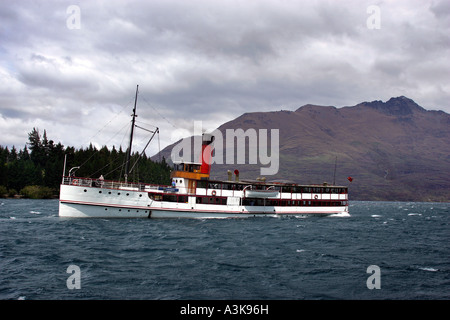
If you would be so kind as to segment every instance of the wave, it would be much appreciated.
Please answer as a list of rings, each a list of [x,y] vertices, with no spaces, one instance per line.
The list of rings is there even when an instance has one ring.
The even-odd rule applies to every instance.
[[[351,217],[351,215],[347,212],[341,212],[343,213],[338,213],[329,215],[329,217]]]
[[[440,270],[435,268],[429,267],[419,267],[417,268],[424,271],[435,272],[436,272]]]

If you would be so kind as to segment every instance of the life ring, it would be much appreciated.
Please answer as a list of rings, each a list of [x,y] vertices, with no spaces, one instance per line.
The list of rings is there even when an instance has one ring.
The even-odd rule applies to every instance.
[[[214,189],[212,192],[212,196],[216,196],[216,191]]]
[[[72,182],[72,185],[78,185],[78,179],[74,179]]]
[[[315,195],[314,198],[315,199],[317,200],[318,199],[318,195]]]

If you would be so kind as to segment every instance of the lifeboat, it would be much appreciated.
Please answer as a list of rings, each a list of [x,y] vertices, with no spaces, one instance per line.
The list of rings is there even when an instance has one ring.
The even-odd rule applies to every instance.
[[[258,190],[246,189],[245,191],[244,189],[245,195],[245,197],[258,198],[274,198],[279,196],[279,191],[274,189]]]

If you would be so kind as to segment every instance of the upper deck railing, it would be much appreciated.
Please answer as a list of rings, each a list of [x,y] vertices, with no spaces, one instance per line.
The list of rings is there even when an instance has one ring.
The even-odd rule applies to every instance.
[[[90,178],[76,177],[72,177],[64,176],[62,183],[64,185],[72,185],[88,187],[98,187],[108,189],[117,189],[126,190],[145,191],[158,190],[161,188],[168,187],[168,186],[148,184],[141,183],[127,182],[113,181],[100,179]]]

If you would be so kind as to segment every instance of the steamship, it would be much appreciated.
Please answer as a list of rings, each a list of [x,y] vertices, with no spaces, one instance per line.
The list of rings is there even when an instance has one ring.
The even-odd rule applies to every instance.
[[[65,176],[65,164],[62,182],[60,188],[59,217],[133,218],[238,218],[264,216],[279,216],[292,215],[296,216],[313,215],[348,214],[348,186],[337,186],[324,183],[319,185],[304,185],[284,182],[268,181],[261,179],[252,181],[239,179],[239,171],[228,172],[228,180],[218,180],[210,179],[212,150],[214,137],[203,133],[202,140],[202,152],[199,162],[180,161],[175,163],[171,176],[172,186],[158,185],[124,181],[108,181],[101,177],[97,179],[74,176],[69,170],[69,175]],[[136,90],[135,105],[133,111],[130,144],[127,151],[126,172],[127,174],[136,115],[136,105],[138,90]]]

